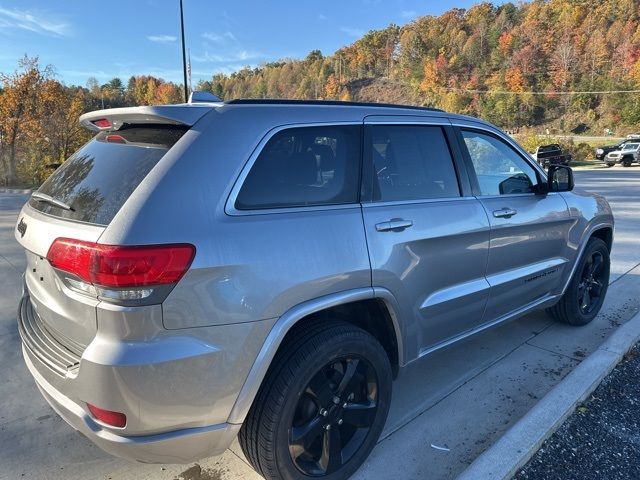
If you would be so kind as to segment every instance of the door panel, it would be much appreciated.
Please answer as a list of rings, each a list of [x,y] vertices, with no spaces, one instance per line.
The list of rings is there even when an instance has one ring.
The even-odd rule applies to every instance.
[[[489,217],[491,226],[491,238],[486,277],[491,286],[491,292],[485,315],[485,321],[494,320],[556,291],[563,276],[567,260],[567,245],[568,231],[572,222],[565,202],[560,195],[555,194],[515,196],[505,198],[479,198]],[[495,218],[493,212],[504,208],[516,210],[516,214],[509,218]]]
[[[404,125],[399,118],[395,124],[386,116],[383,125],[370,120],[365,130],[364,171],[371,171],[373,187],[367,190],[373,192],[371,201],[363,203],[363,215],[372,269],[372,286],[386,288],[396,296],[405,325],[404,340],[407,360],[411,360],[435,345],[480,325],[490,289],[484,275],[488,255],[489,223],[481,203],[473,197],[460,195],[454,167],[443,127],[429,123]]]
[[[496,133],[470,128],[463,128],[460,136],[463,152],[467,161],[478,199],[484,208],[491,226],[491,236],[486,276],[491,288],[484,321],[490,322],[517,311],[556,292],[559,288],[568,257],[567,246],[569,229],[573,221],[570,216],[566,202],[557,193],[537,194],[538,184],[544,180],[532,164]]]
[[[386,288],[394,293],[403,311],[403,318],[409,319],[406,343],[407,349],[413,344],[416,354],[442,341],[479,325],[488,295],[488,284],[484,277],[489,237],[489,226],[483,209],[475,199],[466,198],[455,200],[414,204],[378,206],[366,205],[363,209],[364,220],[372,267],[372,285]],[[375,225],[396,217],[412,220],[413,226],[402,231],[377,232]]]

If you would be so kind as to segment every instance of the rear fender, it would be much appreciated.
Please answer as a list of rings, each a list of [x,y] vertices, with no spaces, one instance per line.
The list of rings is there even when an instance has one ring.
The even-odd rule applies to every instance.
[[[339,305],[352,302],[376,298],[381,298],[389,309],[397,337],[398,347],[398,358],[402,361],[403,349],[397,315],[392,307],[398,303],[390,292],[367,287],[340,292],[322,297],[297,305],[286,312],[278,319],[268,335],[245,381],[227,421],[231,424],[241,424],[245,419],[273,360],[281,344],[287,333],[297,322],[311,314]]]

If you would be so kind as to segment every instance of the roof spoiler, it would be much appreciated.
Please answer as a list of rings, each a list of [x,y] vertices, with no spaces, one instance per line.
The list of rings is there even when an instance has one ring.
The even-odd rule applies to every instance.
[[[213,103],[204,103],[169,105],[116,108],[100,110],[84,114],[78,119],[81,125],[93,131],[117,130],[124,124],[159,124],[192,126],[215,106]]]

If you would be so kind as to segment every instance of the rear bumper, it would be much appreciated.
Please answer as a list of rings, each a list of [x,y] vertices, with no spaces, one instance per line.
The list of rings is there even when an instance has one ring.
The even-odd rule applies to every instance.
[[[87,347],[75,354],[59,343],[31,306],[29,292],[25,288],[17,317],[25,362],[44,397],[65,421],[107,452],[117,456],[149,463],[187,463],[204,457],[222,454],[238,433],[241,425],[228,423],[229,415],[257,352],[271,326],[271,321],[170,331],[163,329],[160,307],[137,309],[129,307],[104,307],[98,311],[102,327]],[[125,428],[112,427],[94,419],[87,407],[89,403],[108,410],[125,413],[127,421]],[[155,333],[145,336],[155,322]]]
[[[190,428],[158,434],[139,436],[123,436],[106,429],[92,419],[82,407],[53,387],[40,373],[34,364],[38,359],[33,358],[31,353],[23,346],[23,353],[27,367],[33,376],[40,391],[51,406],[67,423],[87,437],[105,451],[119,457],[149,463],[188,463],[207,456],[222,454],[239,432],[240,426],[224,423],[204,427]]]

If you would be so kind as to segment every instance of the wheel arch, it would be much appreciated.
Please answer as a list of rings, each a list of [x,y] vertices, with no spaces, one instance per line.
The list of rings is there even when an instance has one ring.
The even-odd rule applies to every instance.
[[[577,267],[580,259],[581,258],[588,243],[591,238],[599,238],[607,244],[607,246],[610,252],[613,244],[613,225],[608,223],[598,223],[600,224],[593,225],[588,229],[586,231],[583,237],[573,263],[570,273],[567,277],[564,284],[560,295],[564,294],[569,285]]]
[[[287,335],[295,332],[297,328],[303,328],[306,321],[317,319],[325,315],[338,313],[340,319],[360,327],[372,334],[368,326],[372,326],[350,318],[345,314],[351,309],[357,309],[361,311],[377,308],[386,317],[376,319],[383,335],[374,335],[382,344],[389,357],[395,377],[400,366],[404,364],[404,355],[401,331],[397,314],[397,303],[392,293],[385,289],[368,287],[335,293],[302,303],[288,310],[278,319],[267,336],[248,374],[227,420],[231,424],[239,424],[243,423],[278,351],[287,339]]]
[[[604,241],[610,253],[613,245],[613,226],[600,226],[593,231],[588,238],[594,237],[599,238]]]

